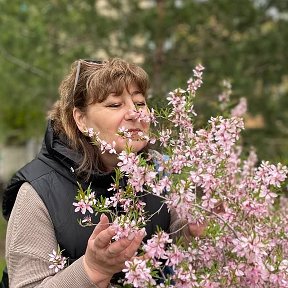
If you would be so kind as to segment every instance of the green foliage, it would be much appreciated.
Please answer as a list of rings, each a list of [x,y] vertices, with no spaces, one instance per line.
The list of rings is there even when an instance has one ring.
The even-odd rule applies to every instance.
[[[6,265],[5,259],[0,259],[0,282],[2,279],[2,272],[4,269]]]
[[[0,217],[0,250],[1,254],[0,261],[0,279],[2,279],[2,272],[6,264],[4,257],[5,238],[6,232],[6,228],[7,222],[2,218],[4,217]],[[3,213],[0,210],[1,214]]]
[[[248,129],[245,134],[246,144],[256,146],[261,158],[287,160],[284,155],[288,147],[286,123],[288,119],[287,108],[288,74],[286,65],[287,53],[286,44],[288,40],[287,20],[288,2],[279,0],[268,1],[246,0],[237,1],[225,0],[176,0],[141,1],[135,0],[117,1],[113,0],[101,1],[54,0],[50,1],[0,0],[0,74],[1,78],[0,99],[0,125],[2,141],[10,143],[20,143],[43,134],[45,123],[45,114],[57,97],[57,88],[65,72],[69,69],[69,65],[77,58],[100,58],[114,56],[122,57],[141,63],[151,77],[151,105],[163,106],[165,93],[178,87],[184,87],[193,67],[200,62],[206,67],[205,82],[196,104],[198,114],[205,120],[214,112],[212,103],[220,92],[219,84],[224,78],[231,80],[235,99],[247,96],[250,116],[263,115],[264,126],[256,129]]]

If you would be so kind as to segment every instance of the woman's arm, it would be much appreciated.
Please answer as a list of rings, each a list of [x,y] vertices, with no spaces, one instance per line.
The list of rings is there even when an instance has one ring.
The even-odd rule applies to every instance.
[[[85,271],[83,264],[83,256],[66,268],[56,274],[53,269],[49,269],[49,255],[57,247],[57,243],[52,222],[46,207],[37,193],[30,184],[24,183],[20,189],[13,209],[8,223],[6,241],[6,256],[9,278],[9,283],[11,288],[21,288],[36,287],[43,288],[50,287],[72,288],[74,287],[93,288],[97,287],[90,280]],[[107,283],[104,287],[109,285],[109,279]]]
[[[28,183],[24,183],[19,190],[17,198],[9,220],[7,232],[6,245],[6,255],[10,287],[15,288],[49,288],[53,287],[70,288],[88,288],[92,287],[105,288],[109,287],[110,280],[115,273],[119,272],[125,267],[124,263],[135,255],[145,235],[143,230],[139,231],[117,241],[111,242],[112,238],[116,233],[114,229],[110,224],[107,216],[102,215],[99,222],[92,233],[88,241],[85,255],[81,257],[66,268],[55,274],[54,270],[49,268],[49,254],[57,248],[57,243],[52,222],[48,212],[45,206],[35,190]]]

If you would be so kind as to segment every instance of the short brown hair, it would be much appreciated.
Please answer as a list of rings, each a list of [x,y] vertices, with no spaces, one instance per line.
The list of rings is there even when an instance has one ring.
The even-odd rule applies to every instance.
[[[109,60],[101,61],[77,60],[71,66],[70,73],[64,78],[59,87],[60,99],[54,105],[48,116],[53,122],[54,131],[57,133],[64,133],[67,137],[70,147],[83,155],[83,158],[77,170],[79,174],[85,173],[87,180],[93,170],[104,170],[103,164],[99,161],[99,150],[96,146],[92,146],[89,138],[80,132],[73,118],[73,110],[75,106],[84,112],[89,104],[104,101],[112,91],[121,96],[124,89],[133,83],[137,86],[142,94],[146,97],[149,82],[147,73],[141,67],[118,58],[114,58]],[[77,66],[79,74],[77,76]]]

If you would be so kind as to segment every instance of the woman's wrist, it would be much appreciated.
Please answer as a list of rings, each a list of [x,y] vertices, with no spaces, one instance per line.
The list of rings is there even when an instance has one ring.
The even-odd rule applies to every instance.
[[[85,255],[83,258],[83,263],[84,269],[91,283],[97,287],[95,288],[109,288],[110,286],[110,281],[112,277],[112,274],[111,276],[101,273],[90,268],[87,264],[85,260]]]

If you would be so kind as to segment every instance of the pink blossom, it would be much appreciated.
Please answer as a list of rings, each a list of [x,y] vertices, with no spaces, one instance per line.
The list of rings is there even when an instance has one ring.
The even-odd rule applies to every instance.
[[[241,98],[240,99],[239,104],[232,109],[231,112],[231,116],[234,117],[241,117],[246,113],[247,109],[247,99],[243,97]]]
[[[193,268],[192,264],[188,264],[187,267],[181,267],[176,270],[175,273],[172,278],[175,282],[175,287],[183,287],[187,288],[196,287],[200,287],[198,283],[197,282],[197,278],[195,274],[195,270]]]
[[[279,197],[276,191],[284,187],[283,183],[286,179],[288,170],[286,166],[263,161],[257,166],[258,159],[255,150],[251,149],[248,158],[244,156],[239,140],[244,127],[242,116],[246,109],[246,102],[242,99],[226,118],[223,116],[211,117],[206,128],[195,129],[194,97],[202,82],[203,66],[197,66],[193,71],[193,77],[188,81],[186,90],[179,88],[169,93],[167,109],[163,115],[169,125],[156,129],[154,138],[158,140],[164,155],[169,157],[165,160],[163,155],[151,152],[146,155],[133,153],[128,149],[118,155],[119,178],[108,190],[113,192],[112,196],[107,198],[100,203],[93,193],[79,193],[74,204],[75,210],[84,214],[94,208],[101,209],[114,207],[113,211],[124,211],[124,214],[110,213],[116,232],[115,241],[139,231],[159,210],[150,215],[146,214],[145,204],[141,199],[141,195],[152,194],[162,199],[169,209],[177,214],[176,224],[170,236],[176,238],[186,223],[207,223],[207,235],[195,238],[186,237],[192,242],[186,245],[175,239],[172,245],[168,234],[160,231],[140,247],[150,260],[136,258],[126,263],[126,284],[136,287],[172,287],[168,279],[157,285],[151,275],[155,273],[154,268],[160,268],[159,259],[163,259],[166,265],[173,266],[173,287],[203,287],[218,288],[222,287],[243,288],[288,287],[287,261],[288,257],[288,200],[284,197]],[[231,94],[231,85],[226,81],[224,85],[224,91],[219,97],[221,109],[228,113],[229,101]],[[102,152],[109,151],[113,152],[113,145],[100,140],[98,135],[92,131],[87,131],[101,148]],[[148,115],[137,110],[132,112],[135,120],[148,122]],[[217,214],[215,207],[220,199],[225,204],[225,210]],[[119,136],[132,137],[127,129],[123,128],[119,130]],[[151,142],[150,136],[140,132],[138,138]],[[128,181],[121,181],[124,176]]]
[[[144,252],[145,250],[148,257],[154,258],[161,259],[159,258],[165,259],[167,258],[165,248],[166,248],[166,244],[173,242],[172,241],[167,233],[163,232],[159,232],[150,239],[147,240],[147,244],[143,245]]]
[[[85,214],[87,210],[88,211],[92,214],[93,212],[93,208],[92,208],[90,203],[84,202],[84,201],[82,198],[80,201],[76,203],[75,201],[73,204],[73,206],[77,206],[76,207],[74,211],[76,212],[81,211],[82,214]]]
[[[185,258],[185,252],[180,250],[177,245],[171,245],[171,247],[166,253],[167,260],[166,263],[167,266],[172,266],[179,265]]]
[[[165,147],[167,147],[169,142],[170,136],[171,138],[172,131],[169,129],[164,130],[160,131],[159,136],[159,140],[162,146],[163,145]]]
[[[201,64],[200,64],[196,66],[194,70],[193,68],[193,74],[194,78],[190,78],[187,82],[188,85],[187,90],[189,92],[193,95],[195,95],[196,91],[200,88],[203,82],[202,80],[202,76],[204,68]]]
[[[93,133],[95,133],[93,129],[94,128],[88,128],[87,131],[89,137],[92,138],[95,134]]]
[[[151,273],[151,269],[148,264],[148,260],[142,260],[138,258],[132,258],[134,259],[130,261],[126,261],[125,264],[126,268],[122,270],[125,274],[125,279],[124,284],[130,284],[134,287],[142,287],[142,288],[151,286],[156,285],[156,281],[152,278]]]
[[[137,221],[130,219],[125,215],[121,215],[114,220],[113,224],[112,224],[115,231],[115,235],[113,237],[114,240],[117,240],[128,237],[129,235],[133,233],[137,233],[139,229],[139,224],[143,225],[145,222],[143,224],[142,220],[144,220],[142,218],[138,218]]]
[[[53,249],[52,253],[50,254],[49,255],[49,262],[53,263],[49,265],[49,269],[54,269],[55,273],[59,272],[59,271],[64,269],[67,262],[67,258],[61,255],[61,252],[59,246],[57,251]]]

